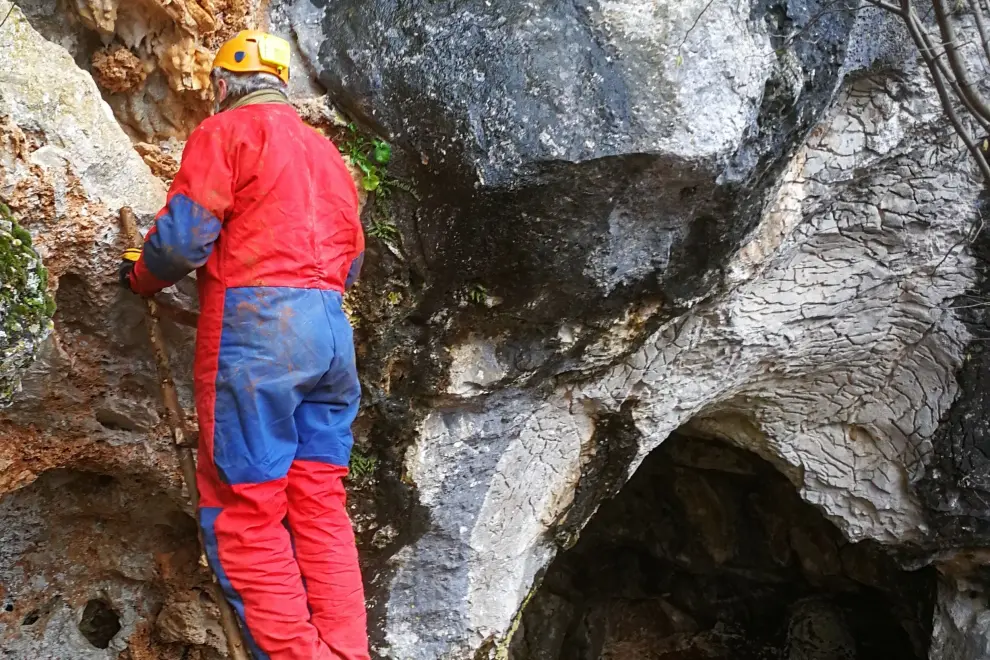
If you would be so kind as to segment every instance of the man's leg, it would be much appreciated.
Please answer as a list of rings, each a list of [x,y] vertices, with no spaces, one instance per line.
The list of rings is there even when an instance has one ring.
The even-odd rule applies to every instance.
[[[295,313],[286,313],[279,296],[246,289],[228,290],[222,325],[217,321],[217,328],[201,327],[197,353],[197,406],[200,422],[200,443],[198,477],[201,493],[199,516],[208,558],[227,597],[239,615],[255,660],[337,660],[310,620],[308,604],[299,568],[283,521],[287,513],[287,475],[298,444],[293,414],[302,396],[318,379],[293,365],[315,362],[310,354],[298,355],[297,350],[308,350],[304,342],[293,336]],[[312,319],[302,318],[298,321],[308,328]]]
[[[329,370],[296,410],[294,417],[299,437],[299,446],[288,476],[288,521],[297,558],[305,583],[312,620],[324,642],[343,660],[365,660],[369,659],[364,593],[353,529],[347,513],[344,484],[352,443],[351,426],[358,411],[360,392],[356,369],[351,329],[341,309],[339,294],[326,293],[327,311],[333,332],[334,357]]]

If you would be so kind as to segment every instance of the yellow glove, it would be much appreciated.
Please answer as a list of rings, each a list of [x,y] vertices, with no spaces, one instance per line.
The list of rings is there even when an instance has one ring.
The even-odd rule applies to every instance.
[[[132,248],[124,251],[121,257],[121,264],[118,271],[119,284],[126,289],[131,290],[130,281],[130,277],[136,263],[140,257],[142,252],[141,248]]]

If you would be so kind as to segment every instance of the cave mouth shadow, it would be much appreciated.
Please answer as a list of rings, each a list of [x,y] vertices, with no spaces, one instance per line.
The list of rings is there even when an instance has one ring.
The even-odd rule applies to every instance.
[[[796,489],[779,471],[753,453],[715,440],[688,435],[676,432],[645,460],[629,482],[593,516],[575,547],[557,556],[527,607],[510,648],[511,660],[909,660],[926,658],[931,637],[936,577],[932,568],[906,573],[875,542],[851,543],[816,508],[801,500]]]

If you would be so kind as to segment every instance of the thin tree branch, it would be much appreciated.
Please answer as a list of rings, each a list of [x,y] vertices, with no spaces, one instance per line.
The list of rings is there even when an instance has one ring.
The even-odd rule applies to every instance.
[[[990,106],[969,78],[968,71],[959,51],[955,29],[944,4],[944,0],[933,0],[933,7],[935,11],[936,21],[943,38],[944,47],[951,68],[964,97],[976,110],[979,116],[986,121],[990,121]]]
[[[978,213],[979,223],[949,249],[932,271],[930,277],[930,281],[934,281],[936,275],[939,269],[948,259],[950,255],[954,252],[956,248],[964,244],[972,244],[980,234],[984,227],[984,222],[982,213]]]
[[[877,7],[885,10],[896,15],[903,16],[902,9],[899,7],[883,0],[868,0],[869,3]]]
[[[981,0],[969,0],[970,6],[973,12],[974,18],[980,37],[981,45],[987,58],[987,62],[990,62],[990,36],[988,34],[984,11]]]
[[[962,90],[952,71],[947,67],[940,54],[938,54],[928,32],[912,10],[913,20],[918,29],[918,33],[936,65],[941,72],[946,82],[950,85],[955,96],[966,108],[970,114],[985,130],[990,131],[990,121],[984,119],[975,106],[971,103]],[[923,47],[919,45],[919,50]]]
[[[5,23],[12,13],[16,5],[11,1],[11,5],[7,13],[2,21],[0,21],[0,28],[2,28]]]
[[[905,22],[911,36],[919,50],[929,69],[943,109],[952,125],[975,159],[986,182],[990,185],[990,165],[982,152],[967,131],[956,112],[935,58],[928,46],[913,11],[911,0],[900,0],[902,12],[905,17]]]

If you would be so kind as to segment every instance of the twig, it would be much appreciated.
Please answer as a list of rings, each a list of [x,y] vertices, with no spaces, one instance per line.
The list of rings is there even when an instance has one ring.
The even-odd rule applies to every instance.
[[[983,230],[985,224],[983,219],[982,212],[979,215],[979,222],[977,226],[965,236],[963,237],[952,246],[950,248],[932,271],[930,277],[930,282],[933,282],[938,270],[945,262],[957,247],[965,243],[972,244]]]
[[[913,11],[911,0],[900,0],[901,12],[910,35],[926,64],[932,77],[940,102],[946,115],[956,132],[964,142],[975,159],[985,181],[990,185],[990,167],[983,153],[963,125],[956,111],[945,85],[946,81],[931,48]]]
[[[16,5],[11,1],[11,6],[7,13],[2,21],[0,21],[0,28],[2,28],[5,23],[12,13]]]
[[[701,19],[707,12],[714,3],[715,0],[709,0],[705,7],[701,10],[690,27],[689,27],[677,48],[677,51],[680,52],[693,31],[698,25]]]
[[[988,33],[982,3],[978,0],[969,0],[970,6],[973,12],[976,25],[981,38],[981,45],[987,58],[987,62],[990,62],[990,36]],[[984,69],[986,66],[986,62],[984,62]]]
[[[933,0],[936,22],[942,35],[946,54],[951,68],[962,92],[963,98],[966,98],[984,120],[990,121],[990,106],[969,78],[965,63],[960,55],[954,26],[944,4],[944,0]]]
[[[883,0],[868,0],[869,3],[877,7],[885,10],[890,12],[894,14],[903,16],[902,9],[899,7],[887,2]]]
[[[962,90],[952,70],[947,67],[933,45],[931,37],[912,11],[912,16],[905,20],[913,20],[918,28],[918,33],[924,43],[924,47],[932,54],[933,60],[947,83],[951,87],[956,98],[964,105],[971,116],[985,129],[990,131],[990,122],[984,119],[977,109],[969,100]]]

